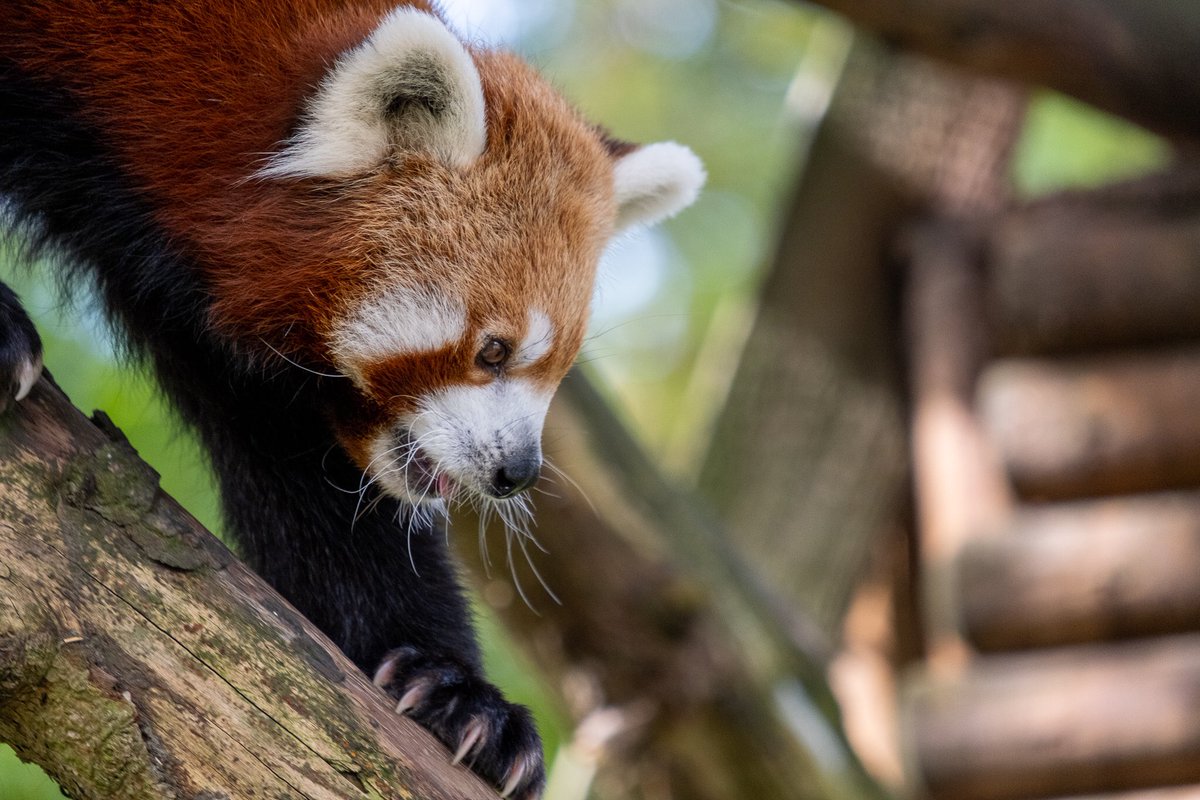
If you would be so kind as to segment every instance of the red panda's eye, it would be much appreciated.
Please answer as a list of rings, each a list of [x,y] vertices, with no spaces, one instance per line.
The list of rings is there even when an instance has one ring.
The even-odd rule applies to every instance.
[[[480,366],[493,371],[503,366],[510,356],[510,347],[505,341],[493,337],[486,342],[477,355],[477,362]]]

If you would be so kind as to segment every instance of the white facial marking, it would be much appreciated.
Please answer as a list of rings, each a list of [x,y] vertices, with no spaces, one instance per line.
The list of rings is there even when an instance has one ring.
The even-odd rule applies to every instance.
[[[482,386],[455,386],[433,393],[422,400],[421,409],[411,423],[412,437],[440,470],[449,473],[455,480],[478,493],[484,493],[498,467],[509,459],[527,454],[540,458],[540,440],[545,418],[553,392],[544,390],[529,381],[520,379],[501,379]]]
[[[614,187],[618,209],[617,228],[621,229],[637,224],[652,224],[675,214],[694,202],[706,178],[703,165],[691,150],[674,142],[664,142],[641,147],[620,158],[614,169]]]
[[[452,167],[461,168],[473,163],[483,151],[486,141],[485,109],[480,78],[473,60],[453,33],[439,19],[410,7],[393,10],[362,44],[343,53],[310,100],[301,128],[257,175],[272,178],[325,176],[346,177],[364,173],[382,164],[392,147],[429,151]]]
[[[334,356],[339,366],[354,378],[361,378],[361,365],[378,359],[437,350],[456,341],[464,335],[467,325],[466,310],[462,303],[453,298],[428,289],[400,286],[395,286],[369,299],[336,326],[331,343]]]
[[[534,309],[529,312],[527,331],[511,360],[512,366],[523,366],[535,363],[544,357],[552,348],[554,341],[554,328],[548,316],[542,310]]]

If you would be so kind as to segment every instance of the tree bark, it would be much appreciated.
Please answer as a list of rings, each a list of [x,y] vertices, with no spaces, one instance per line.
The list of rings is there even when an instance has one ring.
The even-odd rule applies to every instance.
[[[815,0],[888,41],[986,74],[1057,89],[1166,135],[1194,142],[1200,141],[1200,82],[1195,81],[1195,44],[1200,38],[1200,7],[1190,0],[1163,0],[1151,3],[1140,0],[1011,0],[1007,3],[985,0]]]
[[[450,767],[447,751],[421,728],[393,713],[391,703],[324,637],[158,488],[157,477],[102,414],[90,423],[49,380],[41,381],[29,397],[0,420],[0,740],[12,745],[22,758],[39,763],[72,797],[105,800],[116,798],[488,798],[494,795],[466,769]]]

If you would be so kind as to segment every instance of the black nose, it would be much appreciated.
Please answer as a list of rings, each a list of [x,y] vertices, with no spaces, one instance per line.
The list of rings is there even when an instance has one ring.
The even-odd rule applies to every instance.
[[[498,498],[506,498],[511,497],[532,486],[538,479],[540,472],[540,459],[521,458],[502,465],[496,471],[493,476],[491,487],[492,494]]]

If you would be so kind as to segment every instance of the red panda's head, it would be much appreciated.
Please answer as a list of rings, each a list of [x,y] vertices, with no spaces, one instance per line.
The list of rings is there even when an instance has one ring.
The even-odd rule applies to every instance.
[[[354,386],[332,411],[338,438],[371,479],[397,497],[418,504],[462,491],[489,498],[511,497],[534,482],[541,463],[540,434],[551,396],[575,358],[583,340],[598,258],[608,239],[626,226],[656,222],[691,203],[705,178],[700,163],[688,149],[670,142],[638,148],[613,141],[581,117],[521,61],[504,53],[468,50],[434,15],[406,7],[390,13],[367,40],[340,55],[310,99],[298,129],[259,174],[268,181],[316,180],[336,183],[345,225],[344,261],[326,287],[332,307],[313,332],[327,361]]]

